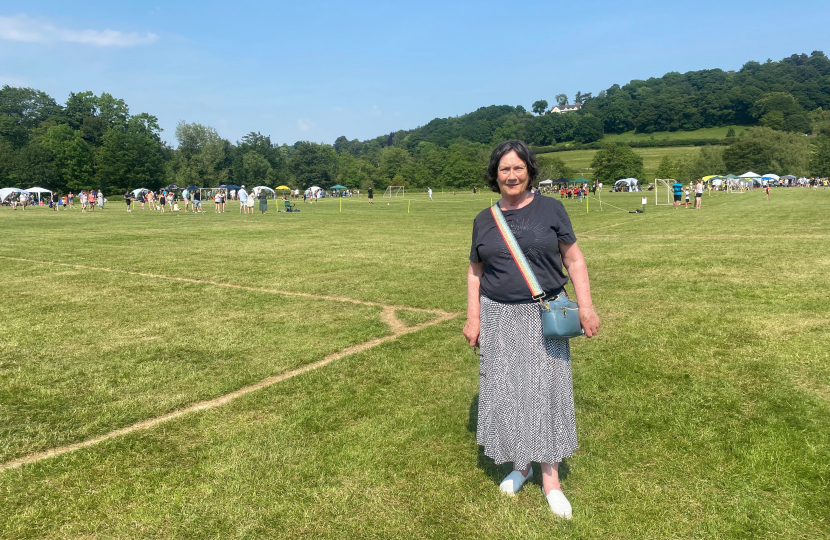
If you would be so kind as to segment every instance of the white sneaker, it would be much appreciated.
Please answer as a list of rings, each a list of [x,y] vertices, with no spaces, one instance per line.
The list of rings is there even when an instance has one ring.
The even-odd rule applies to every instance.
[[[562,491],[558,490],[553,490],[545,496],[554,515],[566,519],[572,519],[572,507]],[[541,489],[544,496],[544,488]]]
[[[525,482],[533,476],[533,470],[531,466],[527,476],[523,476],[521,472],[516,470],[512,471],[501,483],[499,486],[499,490],[503,493],[510,496],[514,496]]]

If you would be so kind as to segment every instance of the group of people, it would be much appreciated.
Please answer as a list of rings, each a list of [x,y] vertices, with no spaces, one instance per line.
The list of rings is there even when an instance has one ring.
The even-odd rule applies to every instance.
[[[82,190],[78,195],[81,204],[82,212],[90,211],[94,211],[96,205],[99,209],[103,210],[106,200],[101,190],[94,190]],[[61,196],[58,192],[53,192],[43,200],[39,201],[41,205],[48,204],[50,209],[57,211],[61,208],[65,209],[74,208],[75,194],[71,191],[66,195]],[[14,211],[19,207],[24,211],[29,206],[38,204],[34,197],[29,193],[25,191],[13,192],[8,197],[9,204]]]
[[[140,191],[136,194],[131,191],[125,192],[124,197],[127,208],[127,212],[131,212],[133,202],[141,203],[141,210],[155,210],[165,214],[166,210],[173,211],[178,211],[179,193],[175,190],[169,190],[163,189],[156,191],[148,190],[144,191]],[[184,191],[181,198],[185,201],[185,211],[187,211],[189,198]],[[199,209],[201,206],[201,201],[199,201]],[[194,211],[196,211],[196,207],[194,203]]]
[[[570,187],[561,186],[559,190],[560,199],[575,199],[582,201],[587,198],[589,189],[587,183],[582,185]]]
[[[684,192],[684,187],[682,183],[677,180],[672,186],[674,200],[673,205],[674,209],[678,209],[681,203],[681,198],[685,193],[685,207],[688,208],[690,201],[690,190],[693,190],[695,194],[695,201],[693,209],[700,209],[704,190],[704,185],[701,179],[694,184],[694,186],[691,182]]]

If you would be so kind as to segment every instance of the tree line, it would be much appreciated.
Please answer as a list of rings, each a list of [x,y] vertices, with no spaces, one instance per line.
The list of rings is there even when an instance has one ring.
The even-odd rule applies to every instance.
[[[573,99],[583,105],[579,111],[562,114],[549,113],[545,99],[535,102],[530,113],[522,106],[489,106],[459,117],[439,118],[413,130],[401,130],[364,141],[339,136],[333,145],[305,141],[280,145],[258,132],[251,132],[234,143],[222,138],[213,127],[180,121],[174,134],[178,144],[174,149],[162,140],[157,118],[149,113],[131,114],[126,102],[109,94],[72,93],[63,105],[40,90],[4,86],[0,91],[0,185],[23,187],[40,186],[61,191],[100,188],[109,193],[139,187],[155,189],[172,183],[208,187],[226,183],[306,188],[316,184],[325,188],[338,183],[350,187],[384,189],[389,185],[459,189],[485,185],[482,176],[491,148],[504,140],[521,139],[537,146],[574,142],[599,144],[605,133],[686,130],[730,124],[764,126],[763,136],[737,137],[727,148],[701,148],[701,155],[718,155],[727,163],[753,164],[753,169],[782,167],[805,174],[823,169],[800,142],[797,151],[787,147],[788,133],[830,133],[830,61],[820,50],[810,54],[793,55],[778,62],[748,62],[737,72],[702,70],[616,85],[595,95],[578,92]],[[568,170],[560,160],[547,159],[549,177],[568,176]],[[667,163],[681,175],[694,175],[698,169],[686,163]],[[771,139],[795,152],[782,154],[769,151]],[[818,137],[814,153],[822,154],[823,135]],[[554,97],[559,105],[569,102],[565,94]],[[796,166],[790,156],[799,156]]]

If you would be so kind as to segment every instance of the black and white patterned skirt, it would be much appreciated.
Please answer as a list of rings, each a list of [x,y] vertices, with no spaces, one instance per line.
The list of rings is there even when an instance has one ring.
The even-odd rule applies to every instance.
[[[538,303],[516,304],[502,304],[481,295],[481,336],[480,385],[477,430],[477,442],[484,447],[484,453],[498,463],[513,462],[516,469],[522,469],[531,462],[556,463],[569,456],[578,448],[576,433],[569,343],[567,339],[557,340],[547,339],[542,335],[540,307]]]

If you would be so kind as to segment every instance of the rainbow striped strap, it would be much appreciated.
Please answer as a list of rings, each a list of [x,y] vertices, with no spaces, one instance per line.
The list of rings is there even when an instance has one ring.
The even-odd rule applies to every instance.
[[[506,221],[499,207],[498,202],[490,207],[491,213],[498,229],[511,255],[516,263],[518,268],[526,282],[534,300],[540,300],[544,296],[544,292]]]

